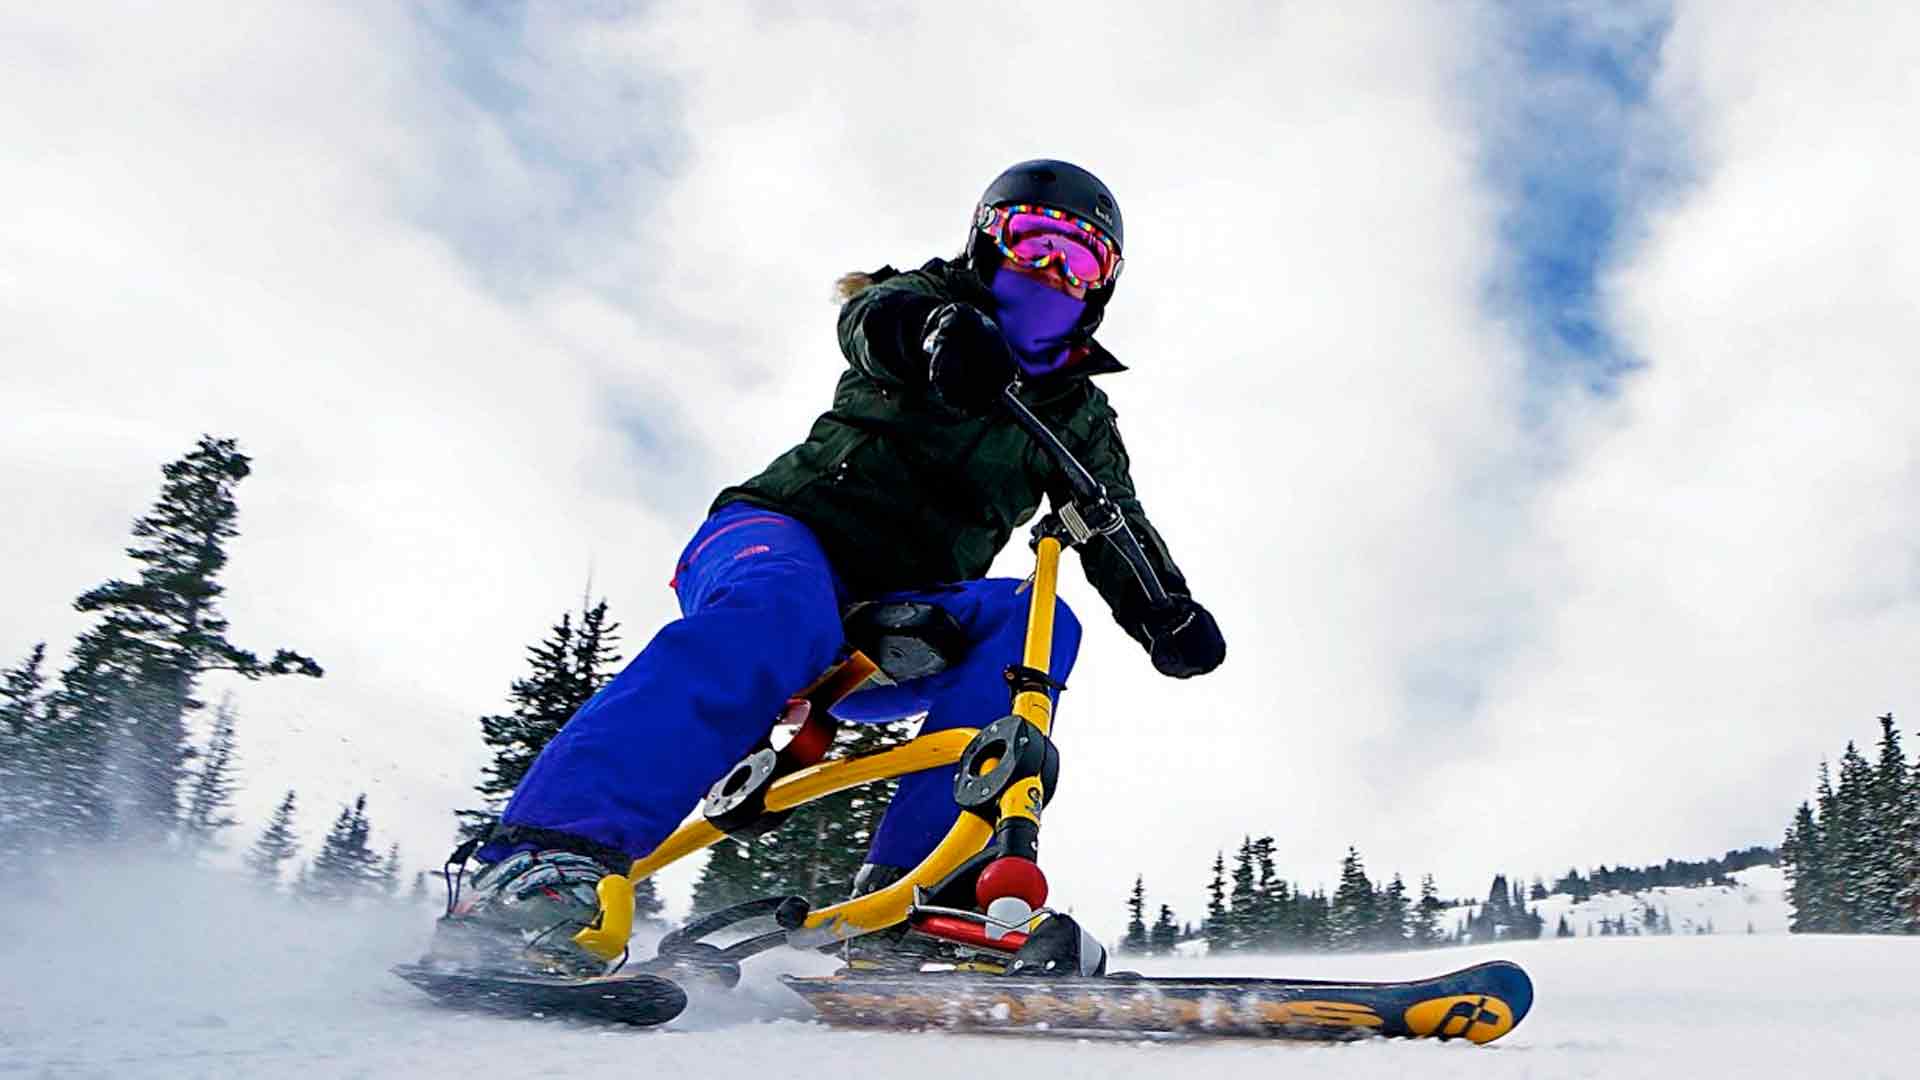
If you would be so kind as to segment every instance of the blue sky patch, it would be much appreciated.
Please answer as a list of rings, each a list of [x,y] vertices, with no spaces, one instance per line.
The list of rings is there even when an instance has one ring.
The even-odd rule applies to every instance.
[[[1471,91],[1482,143],[1482,174],[1501,200],[1501,253],[1490,291],[1493,304],[1516,322],[1529,356],[1529,376],[1544,390],[1575,384],[1608,395],[1639,363],[1610,330],[1601,292],[1601,278],[1648,204],[1669,189],[1682,170],[1679,142],[1649,94],[1673,15],[1665,2],[1594,8],[1569,4],[1502,3]]]

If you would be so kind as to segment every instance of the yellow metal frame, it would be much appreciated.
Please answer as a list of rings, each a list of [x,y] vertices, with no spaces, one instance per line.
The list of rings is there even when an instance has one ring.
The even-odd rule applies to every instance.
[[[813,910],[790,938],[795,945],[806,947],[845,940],[896,925],[906,919],[916,892],[942,881],[991,842],[994,827],[973,814],[962,814],[948,834],[920,864],[890,886],[848,901]],[[769,812],[784,811],[863,784],[957,763],[977,729],[951,729],[919,737],[898,747],[865,755],[826,760],[777,780],[769,789],[765,805]],[[600,882],[601,919],[573,938],[583,949],[611,960],[623,954],[631,932],[633,886],[668,865],[718,842],[725,834],[703,819],[685,823],[647,857],[634,861],[626,876],[611,875]],[[1037,544],[1022,664],[1045,673],[1050,667],[1061,542],[1046,536]],[[1001,818],[1024,818],[1038,823],[1045,793],[1038,778],[1015,783],[1001,798]],[[1044,691],[1027,690],[1015,695],[1011,709],[1045,735],[1051,730],[1051,701]]]

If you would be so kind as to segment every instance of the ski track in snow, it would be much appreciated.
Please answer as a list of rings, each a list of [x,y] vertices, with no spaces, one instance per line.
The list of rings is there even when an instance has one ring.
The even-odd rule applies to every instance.
[[[13,894],[0,902],[8,935],[0,944],[0,1077],[463,1077],[609,1070],[651,1076],[838,1078],[855,1068],[869,1075],[976,1080],[988,1055],[1029,1075],[1102,1078],[1449,1077],[1912,1077],[1920,1074],[1909,1043],[1920,1015],[1920,938],[1808,937],[1724,931],[1712,936],[1576,938],[1392,954],[1167,959],[1139,964],[1147,972],[1389,979],[1422,976],[1501,956],[1525,965],[1536,981],[1536,1008],[1518,1030],[1493,1046],[1382,1041],[1335,1045],[1216,1040],[1171,1043],[827,1029],[772,977],[778,970],[828,971],[830,960],[795,953],[762,957],[736,992],[696,995],[687,1015],[660,1029],[636,1030],[565,1021],[490,1018],[444,1011],[387,973],[387,965],[416,956],[430,927],[430,912],[389,908],[348,911],[297,907],[217,874],[93,869],[62,878],[57,896]]]

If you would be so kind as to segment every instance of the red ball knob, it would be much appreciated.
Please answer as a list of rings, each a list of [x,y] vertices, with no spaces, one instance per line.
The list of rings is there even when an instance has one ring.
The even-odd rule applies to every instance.
[[[993,900],[1005,897],[1017,897],[1036,910],[1043,906],[1048,894],[1048,887],[1044,874],[1032,860],[1007,855],[992,862],[980,874],[976,882],[976,898],[981,908],[987,907]]]

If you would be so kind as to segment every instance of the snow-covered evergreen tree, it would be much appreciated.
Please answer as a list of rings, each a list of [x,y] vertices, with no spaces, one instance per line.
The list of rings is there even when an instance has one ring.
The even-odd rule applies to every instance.
[[[1910,813],[1910,793],[1907,764],[1893,714],[1879,716],[1882,731],[1863,820],[1862,854],[1866,861],[1861,888],[1861,930],[1871,933],[1901,933],[1906,921],[1899,901],[1907,881],[1909,838],[1903,830]]]
[[[1378,947],[1389,950],[1405,948],[1409,936],[1410,906],[1405,885],[1400,875],[1396,873],[1387,886],[1381,891],[1376,899],[1377,921],[1375,936]]]
[[[543,640],[527,648],[528,674],[511,682],[509,712],[479,718],[483,741],[494,754],[476,788],[485,801],[485,808],[458,812],[469,835],[488,827],[508,801],[541,750],[616,672],[618,624],[610,621],[605,600],[590,604],[583,598],[577,626],[572,612],[564,613]]]
[[[46,702],[46,678],[43,671],[46,647],[39,642],[17,666],[0,671],[0,868],[8,865],[11,859],[33,849],[36,835],[41,831],[41,794],[45,787],[44,766],[41,743],[45,736]]]
[[[1286,935],[1285,924],[1289,899],[1286,885],[1278,876],[1275,865],[1275,842],[1273,836],[1263,836],[1251,842],[1250,850],[1255,874],[1250,913],[1244,925],[1250,948],[1260,951],[1270,951],[1280,948]]]
[[[1789,883],[1786,895],[1791,909],[1789,928],[1792,933],[1820,933],[1830,929],[1827,903],[1829,894],[1821,829],[1812,807],[1806,802],[1802,802],[1781,844],[1781,862]]]
[[[218,706],[206,748],[197,754],[199,764],[190,777],[186,809],[179,826],[184,847],[196,852],[219,847],[222,833],[238,823],[232,814],[233,798],[238,782],[235,773],[235,714],[230,694]]]
[[[262,833],[244,858],[244,865],[255,878],[270,886],[278,882],[281,865],[297,853],[297,842],[292,819],[296,808],[296,792],[290,789],[285,794]]]
[[[1147,933],[1147,951],[1153,955],[1168,955],[1172,954],[1179,939],[1179,929],[1170,906],[1162,904],[1159,909],[1155,922]]]
[[[1910,770],[1906,788],[1906,810],[1899,832],[1898,856],[1902,881],[1894,903],[1900,914],[1900,928],[1903,933],[1920,934],[1920,754],[1917,754]]]
[[[1226,952],[1231,949],[1230,915],[1227,907],[1224,853],[1217,850],[1208,887],[1208,911],[1204,931],[1210,954]]]
[[[1444,905],[1438,897],[1435,883],[1431,874],[1424,874],[1421,879],[1419,897],[1410,916],[1410,937],[1412,945],[1423,948],[1436,946],[1441,943],[1443,933],[1439,923],[1439,915],[1444,909]]]
[[[1835,858],[1832,864],[1839,885],[1838,932],[1855,933],[1868,930],[1871,919],[1869,901],[1879,839],[1873,832],[1874,788],[1872,767],[1851,740],[1841,756],[1838,785],[1835,792],[1835,816],[1828,826],[1827,839]]]
[[[1125,934],[1120,945],[1120,952],[1136,955],[1145,954],[1149,946],[1148,927],[1144,917],[1146,903],[1143,876],[1137,875],[1127,902],[1129,916]]]
[[[117,773],[117,801],[128,811],[123,830],[135,838],[165,835],[178,823],[190,752],[186,719],[203,704],[194,697],[201,677],[213,670],[227,671],[252,679],[291,673],[317,677],[322,671],[312,659],[282,648],[267,662],[227,639],[228,623],[218,605],[225,590],[218,579],[228,560],[226,544],[238,535],[235,487],[251,473],[251,461],[232,440],[203,436],[191,453],[163,467],[163,490],[150,511],[133,524],[134,545],[126,553],[141,566],[137,581],[110,580],[75,599],[78,611],[100,615],[100,621],[76,643],[74,675],[63,706],[85,721],[72,735],[108,741],[124,737],[127,751],[106,759]],[[97,790],[107,779],[97,775],[88,782]]]
[[[692,911],[696,916],[710,913],[766,894],[758,889],[748,840],[728,838],[720,841],[708,849],[707,859],[695,884],[692,897]]]
[[[1347,855],[1343,858],[1339,885],[1332,900],[1329,931],[1330,945],[1334,950],[1351,951],[1365,949],[1371,943],[1377,924],[1374,890],[1364,871],[1362,861],[1355,848],[1349,847]]]
[[[1250,836],[1243,838],[1243,843],[1236,852],[1230,893],[1229,940],[1234,950],[1251,949],[1259,929],[1257,918],[1259,904],[1254,863],[1254,845]]]
[[[351,807],[343,807],[305,876],[303,892],[309,899],[347,901],[364,896],[380,877],[380,859],[370,847],[371,830],[366,809],[366,795],[362,792]]]
[[[373,867],[371,884],[374,890],[383,898],[394,899],[398,896],[401,874],[399,846],[397,842],[391,844],[385,859],[376,859]]]

